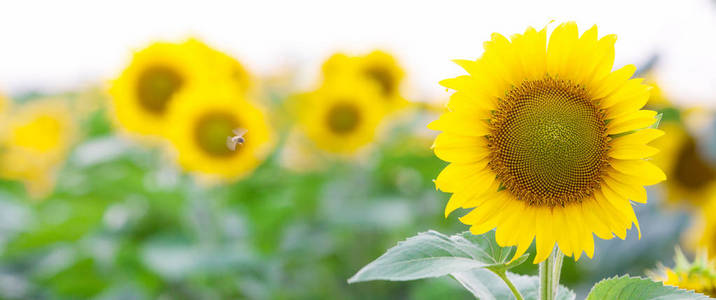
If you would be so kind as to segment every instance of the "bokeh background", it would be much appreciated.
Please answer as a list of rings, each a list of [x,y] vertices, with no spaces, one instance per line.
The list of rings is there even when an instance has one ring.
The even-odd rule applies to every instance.
[[[648,188],[649,204],[636,206],[643,237],[631,229],[626,240],[597,241],[595,259],[565,260],[562,282],[582,296],[600,278],[621,274],[643,275],[660,262],[670,266],[677,244],[690,255],[702,248],[716,254],[716,144],[714,110],[716,97],[716,3],[705,0],[684,1],[442,1],[436,2],[378,1],[17,1],[0,3],[0,150],[0,298],[13,299],[310,299],[471,299],[471,295],[450,278],[403,282],[372,282],[347,285],[346,279],[400,240],[429,229],[453,234],[468,229],[456,219],[466,211],[458,211],[445,219],[443,211],[448,195],[435,190],[432,180],[445,165],[429,150],[436,133],[425,129],[426,124],[437,118],[450,94],[437,82],[463,73],[450,59],[476,59],[482,52],[482,44],[494,31],[508,35],[555,21],[576,20],[582,31],[597,23],[601,35],[617,33],[616,66],[636,64],[642,77],[655,88],[648,107],[663,113],[661,128],[668,132],[658,143],[663,152],[653,159],[667,172],[668,182]],[[248,128],[245,144],[232,153],[224,147],[232,128]],[[142,85],[147,70],[165,76]],[[524,264],[516,272],[534,274],[537,266]]]

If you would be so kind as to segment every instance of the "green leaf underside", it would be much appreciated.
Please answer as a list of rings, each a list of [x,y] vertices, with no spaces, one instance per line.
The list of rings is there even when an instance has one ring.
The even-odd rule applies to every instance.
[[[510,290],[496,274],[485,269],[475,269],[467,271],[454,273],[451,275],[477,298],[483,300],[489,300],[516,299]],[[535,276],[521,275],[507,272],[507,277],[521,293],[525,300],[530,299],[539,299],[539,277]],[[554,299],[557,300],[572,300],[576,297],[574,293],[564,286],[560,286]]]
[[[623,276],[605,279],[594,285],[586,300],[612,300],[621,299],[638,300],[657,299],[655,300],[709,299],[707,296],[690,291],[670,286],[665,286],[660,282],[656,282],[651,280],[638,277],[630,277],[628,274]]]
[[[508,265],[509,258],[513,251],[513,247],[499,247],[496,242],[493,231],[477,236],[467,232],[449,236],[431,230],[407,239],[389,250],[377,259],[364,267],[348,280],[348,283],[377,280],[403,281],[443,276],[453,273],[463,272],[479,268],[489,268],[495,270],[505,270],[527,260],[527,254]]]

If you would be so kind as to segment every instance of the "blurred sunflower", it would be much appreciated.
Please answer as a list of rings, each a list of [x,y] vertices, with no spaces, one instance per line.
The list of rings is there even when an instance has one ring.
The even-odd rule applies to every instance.
[[[648,272],[649,277],[656,281],[661,281],[663,284],[693,291],[704,294],[711,297],[716,297],[716,261],[709,260],[706,251],[699,252],[693,262],[689,262],[681,250],[677,248],[674,260],[676,265],[673,269],[660,265],[658,270]]]
[[[142,50],[135,53],[130,64],[112,84],[109,91],[112,98],[117,120],[126,130],[133,133],[159,135],[163,133],[169,107],[176,94],[185,89],[189,89],[207,79],[208,74],[206,56],[195,49],[198,47],[189,47],[187,43],[181,44],[157,42]]]
[[[349,79],[345,79],[326,84],[314,92],[308,93],[296,98],[299,106],[298,118],[304,133],[320,148],[326,151],[339,154],[352,154],[374,140],[381,121],[385,114],[380,103],[379,91],[373,86]]]
[[[211,47],[199,40],[194,38],[189,40],[185,43],[190,47],[193,47],[196,51],[205,55],[206,59],[212,70],[212,76],[228,78],[232,82],[234,82],[240,91],[245,92],[249,91],[252,86],[252,77],[240,62],[234,58],[222,52]]]
[[[592,258],[594,250],[593,233],[603,239],[611,239],[615,234],[623,239],[633,222],[640,229],[630,201],[645,203],[648,197],[643,186],[658,183],[666,178],[658,167],[643,159],[659,151],[645,144],[664,134],[659,130],[647,128],[655,122],[655,111],[640,110],[649,99],[649,87],[642,84],[642,79],[629,79],[636,70],[631,64],[613,72],[615,34],[599,38],[595,25],[580,36],[576,23],[568,22],[555,27],[548,41],[546,28],[540,31],[530,28],[509,40],[496,32],[486,44],[482,57],[476,61],[456,60],[469,74],[440,82],[446,87],[456,90],[448,104],[449,111],[427,127],[441,131],[434,143],[434,151],[438,157],[451,163],[435,179],[436,187],[453,194],[446,206],[446,215],[458,208],[476,208],[460,219],[475,234],[481,234],[497,227],[496,240],[500,246],[517,246],[516,258],[522,255],[535,238],[537,251],[534,263],[544,261],[556,245],[568,256],[580,257],[582,252]]]
[[[696,206],[703,204],[716,193],[716,169],[703,152],[697,139],[691,135],[681,122],[664,122],[661,127],[668,135],[669,139],[659,139],[653,145],[662,151],[653,157],[653,162],[663,170],[669,178],[664,185],[666,189],[667,199],[670,203],[679,203],[683,201]]]
[[[178,155],[179,164],[187,171],[196,173],[207,179],[226,180],[234,180],[246,175],[252,171],[261,163],[268,153],[272,144],[272,133],[263,111],[245,100],[243,93],[234,87],[227,87],[220,85],[215,85],[210,87],[188,90],[177,95],[178,99],[171,107],[170,120],[169,138]],[[244,136],[245,142],[232,151],[227,146],[227,138],[235,135],[232,130],[243,129],[247,130]]]
[[[52,99],[36,100],[19,107],[8,116],[2,143],[3,150],[0,156],[0,163],[3,167],[0,171],[0,177],[8,179],[23,181],[29,194],[33,198],[43,198],[52,191],[54,185],[55,173],[65,159],[76,136],[76,126],[68,108],[62,100]]]
[[[350,57],[343,54],[335,54],[324,63],[323,70],[325,81],[330,81],[336,78],[342,78],[342,76],[354,76],[358,79],[365,80],[377,85],[383,103],[389,111],[395,110],[404,107],[408,102],[402,97],[400,89],[404,75],[404,71],[399,65],[395,58],[387,52],[377,50],[363,56]]]

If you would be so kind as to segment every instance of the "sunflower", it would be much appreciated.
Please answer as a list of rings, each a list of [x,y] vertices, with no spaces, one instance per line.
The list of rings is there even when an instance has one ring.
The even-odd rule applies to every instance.
[[[408,102],[402,97],[400,89],[404,75],[404,72],[394,57],[388,53],[380,50],[376,50],[366,55],[362,56],[351,57],[344,54],[335,54],[325,62],[322,69],[326,81],[330,81],[336,78],[342,78],[342,76],[351,76],[359,80],[365,80],[377,85],[383,103],[389,111],[395,110],[404,107]]]
[[[40,198],[46,196],[53,188],[56,169],[61,165],[68,153],[76,134],[76,126],[68,108],[61,100],[53,99],[45,99],[34,101],[17,108],[7,118],[4,130],[2,144],[3,150],[0,156],[0,163],[3,167],[0,171],[0,177],[8,179],[23,181],[30,196],[34,198]]]
[[[352,154],[373,141],[382,119],[385,114],[380,103],[379,91],[374,86],[346,79],[328,83],[315,91],[296,97],[300,111],[298,117],[303,132],[320,148],[331,153],[342,154]]]
[[[682,123],[670,121],[662,124],[661,128],[668,134],[669,139],[660,139],[653,144],[662,151],[653,157],[653,162],[667,173],[670,180],[666,181],[664,185],[666,190],[667,200],[671,203],[680,203],[684,201],[694,206],[698,206],[707,202],[716,192],[716,169],[705,154],[699,142]]]
[[[655,122],[655,112],[640,110],[648,100],[649,88],[639,79],[630,79],[636,68],[632,64],[612,72],[616,36],[612,35],[598,38],[596,25],[579,36],[576,23],[568,22],[555,27],[548,41],[546,28],[539,31],[529,27],[524,34],[513,35],[511,41],[496,32],[490,41],[485,43],[483,56],[475,61],[461,60],[455,61],[470,74],[440,82],[443,86],[456,90],[448,104],[449,111],[427,126],[431,129],[442,131],[434,141],[434,151],[438,157],[450,163],[435,179],[437,189],[453,194],[446,206],[446,215],[460,207],[475,208],[461,219],[475,235],[497,228],[496,239],[500,246],[517,246],[517,258],[536,240],[535,263],[545,260],[556,244],[567,255],[579,259],[583,251],[592,258],[594,250],[593,233],[605,240],[616,235],[623,239],[633,222],[640,229],[630,201],[643,203],[647,200],[644,186],[657,183],[665,179],[664,173],[654,165],[643,159],[659,151],[646,144],[664,133],[648,127]]]
[[[716,261],[710,260],[706,251],[700,251],[697,255],[693,262],[689,262],[681,250],[677,248],[674,260],[676,265],[673,269],[660,265],[658,270],[648,272],[649,277],[656,281],[661,281],[663,284],[693,291],[707,295],[711,297],[716,297]]]
[[[206,56],[195,48],[185,44],[157,42],[142,50],[135,53],[130,64],[112,84],[110,91],[117,120],[127,131],[141,134],[162,135],[169,106],[174,100],[176,94],[185,89],[189,89],[206,80],[209,73],[207,67]]]
[[[172,105],[169,120],[170,128],[168,134],[170,141],[177,153],[179,164],[187,171],[199,174],[204,178],[215,180],[234,180],[246,175],[252,171],[261,163],[268,153],[272,144],[272,134],[264,112],[246,100],[242,92],[236,88],[224,85],[216,85],[184,91],[177,95],[177,101]],[[230,150],[227,145],[227,138],[235,135],[235,129],[246,130],[243,144],[237,145],[235,150]]]
[[[193,38],[187,41],[186,46],[195,48],[193,50],[205,55],[207,61],[212,70],[212,76],[217,77],[220,81],[221,77],[227,78],[234,83],[239,90],[245,92],[249,91],[252,86],[252,78],[250,74],[239,61],[223,52],[215,49],[197,39]]]

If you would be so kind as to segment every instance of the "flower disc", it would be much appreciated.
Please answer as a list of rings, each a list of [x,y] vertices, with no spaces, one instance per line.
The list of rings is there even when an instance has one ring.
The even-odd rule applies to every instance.
[[[605,162],[607,139],[603,115],[595,105],[591,102],[583,88],[562,80],[556,80],[549,77],[541,80],[525,82],[520,86],[510,91],[501,102],[493,120],[489,147],[493,149],[490,165],[502,181],[503,185],[520,199],[532,203],[552,206],[580,200],[591,193],[593,188],[597,185]]]

